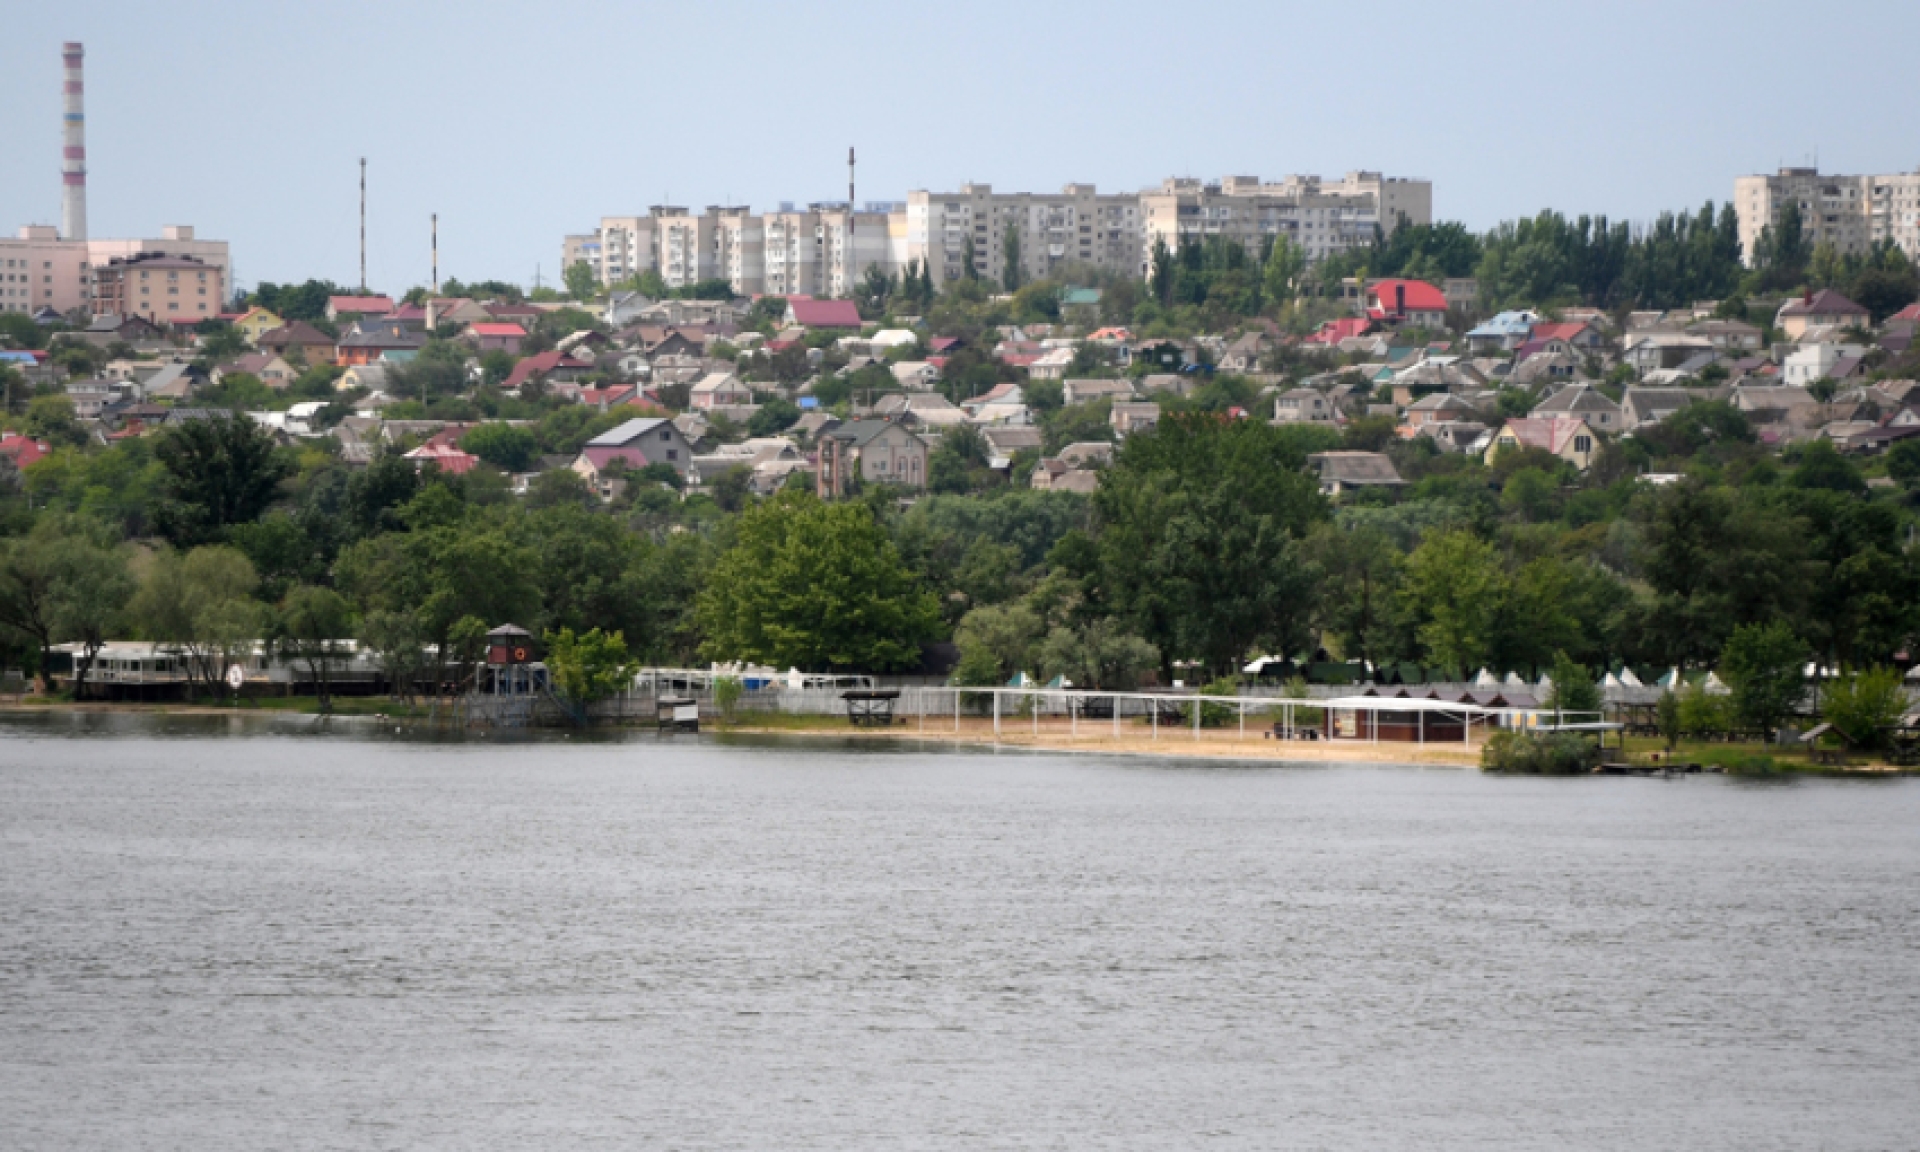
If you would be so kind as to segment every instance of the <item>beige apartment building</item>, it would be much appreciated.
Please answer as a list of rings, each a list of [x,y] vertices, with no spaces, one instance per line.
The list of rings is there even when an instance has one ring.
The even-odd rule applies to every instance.
[[[117,256],[93,270],[93,312],[104,315],[138,316],[160,325],[177,319],[204,320],[218,317],[225,294],[225,281],[222,269],[195,258],[157,253],[141,253],[124,259]]]
[[[1895,242],[1911,257],[1920,258],[1920,172],[1864,176],[1821,175],[1817,168],[1787,167],[1772,175],[1754,175],[1735,179],[1734,201],[1744,259],[1750,264],[1763,229],[1776,222],[1789,203],[1798,203],[1804,234],[1810,244],[1830,243],[1841,254],[1861,254],[1883,239]]]
[[[160,239],[124,240],[64,240],[53,226],[26,226],[12,238],[0,238],[0,311],[34,312],[46,306],[63,313],[78,309],[100,314],[108,310],[96,304],[98,273],[116,260],[125,261],[144,255],[187,256],[218,272],[222,293],[212,298],[220,306],[228,279],[229,250],[227,242],[196,239],[192,226],[168,226]]]
[[[1290,176],[1275,184],[1262,183],[1254,176],[1232,176],[1212,184],[1193,179],[1170,179],[1140,196],[1142,232],[1137,271],[1147,272],[1155,243],[1163,243],[1171,250],[1216,234],[1237,241],[1256,259],[1271,238],[1285,236],[1300,247],[1310,262],[1371,242],[1376,227],[1390,235],[1402,220],[1421,226],[1432,223],[1432,184],[1428,181],[1384,177],[1378,172],[1349,172],[1340,182],[1324,182],[1315,176]]]
[[[47,307],[63,313],[86,307],[89,300],[87,241],[62,241],[54,226],[29,226],[21,228],[15,238],[0,238],[0,311],[33,313]]]

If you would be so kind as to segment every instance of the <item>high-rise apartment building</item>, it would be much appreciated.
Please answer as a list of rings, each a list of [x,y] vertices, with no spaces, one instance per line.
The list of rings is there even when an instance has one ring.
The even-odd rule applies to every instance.
[[[1142,231],[1136,272],[1145,273],[1156,242],[1173,249],[1217,235],[1235,240],[1256,259],[1273,237],[1287,236],[1312,262],[1371,242],[1376,227],[1390,235],[1402,220],[1419,226],[1432,223],[1432,185],[1429,181],[1385,178],[1379,172],[1349,172],[1340,182],[1324,182],[1314,176],[1290,176],[1276,184],[1263,183],[1253,176],[1233,176],[1211,184],[1192,179],[1171,179],[1140,196]]]
[[[139,316],[159,324],[174,320],[210,320],[220,315],[225,294],[224,274],[219,267],[194,258],[157,253],[141,253],[125,258],[114,257],[94,269],[94,311],[98,314]]]
[[[1754,175],[1735,179],[1734,200],[1744,258],[1750,263],[1763,230],[1777,223],[1790,202],[1798,205],[1804,236],[1809,244],[1829,244],[1842,254],[1861,254],[1881,240],[1891,240],[1913,258],[1920,258],[1920,172],[1862,176],[1821,175],[1817,168],[1787,167],[1772,175]]]
[[[1034,280],[1074,266],[1133,273],[1139,250],[1141,196],[1134,194],[1099,194],[1092,184],[1068,184],[1059,194],[995,193],[988,184],[966,184],[957,192],[910,191],[906,208],[906,257],[909,262],[925,261],[937,285],[964,278],[967,241],[971,236],[975,272],[985,279],[1004,281],[1009,229],[1017,233],[1022,279]]]
[[[722,277],[739,293],[843,297],[851,293],[870,267],[892,276],[923,262],[937,285],[965,278],[969,247],[976,276],[1004,283],[1011,235],[1015,236],[1023,281],[1073,274],[1076,269],[1138,276],[1145,273],[1156,240],[1173,248],[1217,234],[1232,237],[1257,256],[1269,236],[1288,235],[1314,260],[1371,241],[1376,227],[1390,234],[1402,219],[1426,225],[1432,221],[1432,185],[1425,181],[1390,179],[1373,172],[1353,172],[1337,183],[1296,175],[1274,185],[1249,177],[1230,177],[1218,183],[1174,179],[1141,193],[1100,194],[1092,184],[1069,184],[1058,193],[998,193],[988,184],[965,184],[956,192],[912,191],[904,204],[869,203],[856,212],[848,203],[782,204],[778,211],[756,215],[743,207],[709,207],[698,217],[682,207],[656,206],[645,216],[603,217],[597,233],[563,239],[563,262],[586,258],[607,286],[652,269],[673,289]]]

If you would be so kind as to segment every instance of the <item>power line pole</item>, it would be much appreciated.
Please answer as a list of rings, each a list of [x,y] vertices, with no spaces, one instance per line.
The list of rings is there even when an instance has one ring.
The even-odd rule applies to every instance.
[[[440,288],[440,280],[438,275],[437,234],[437,212],[431,216],[432,283],[432,289],[434,296],[438,295]]]

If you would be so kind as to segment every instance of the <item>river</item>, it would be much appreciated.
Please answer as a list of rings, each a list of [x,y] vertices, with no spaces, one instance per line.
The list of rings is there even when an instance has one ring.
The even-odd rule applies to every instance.
[[[368,722],[14,714],[0,718],[0,1146],[9,1149],[247,1149],[1893,1149],[1920,1146],[1920,780],[1502,779],[1456,769],[1208,763],[824,741],[632,737],[440,742]]]

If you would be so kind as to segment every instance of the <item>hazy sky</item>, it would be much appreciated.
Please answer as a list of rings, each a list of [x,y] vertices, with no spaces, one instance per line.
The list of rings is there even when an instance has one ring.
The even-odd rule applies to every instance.
[[[369,282],[392,291],[428,280],[428,214],[440,213],[442,277],[554,280],[561,234],[665,200],[693,206],[844,198],[846,146],[859,146],[862,201],[973,181],[1044,191],[1075,180],[1130,191],[1172,175],[1339,173],[1361,167],[1434,181],[1436,215],[1482,227],[1545,207],[1635,219],[1730,196],[1733,177],[1813,156],[1830,172],[1909,171],[1920,165],[1919,3],[1877,0],[1845,6],[1816,30],[1804,3],[1631,0],[1600,4],[1299,4],[1262,0],[948,3],[502,3],[79,2],[11,5],[0,47],[0,227],[59,220],[60,42],[78,38],[86,47],[92,235],[145,237],[174,222],[232,242],[239,280],[357,279],[356,159],[369,158]]]

